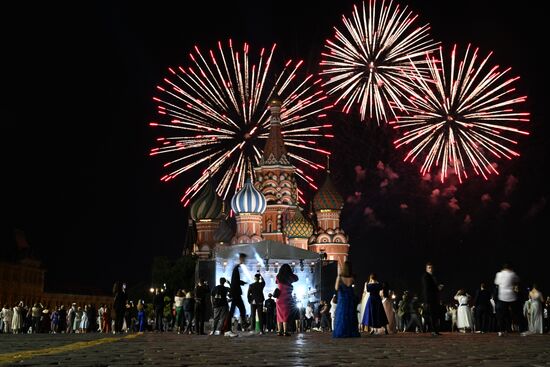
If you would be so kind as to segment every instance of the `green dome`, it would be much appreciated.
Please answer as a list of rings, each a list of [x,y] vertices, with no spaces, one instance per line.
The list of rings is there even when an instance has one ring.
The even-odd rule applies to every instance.
[[[316,194],[313,201],[313,205],[316,210],[341,210],[344,204],[342,196],[338,192],[336,188],[332,182],[330,178],[330,174],[327,174],[326,180],[322,186]]]
[[[203,188],[198,196],[193,203],[190,208],[190,212],[191,218],[195,221],[206,219],[214,219],[218,218],[222,210],[222,201],[216,193],[213,186],[211,181],[209,180]]]
[[[303,216],[300,209],[298,208],[295,215],[293,219],[288,222],[284,229],[284,234],[289,238],[309,238],[313,233],[313,225],[306,219]]]

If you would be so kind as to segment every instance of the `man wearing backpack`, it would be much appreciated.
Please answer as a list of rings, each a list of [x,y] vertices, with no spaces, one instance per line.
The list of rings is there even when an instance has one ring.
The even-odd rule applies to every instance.
[[[227,297],[229,288],[225,287],[226,279],[222,277],[219,281],[221,283],[212,289],[211,296],[213,311],[213,321],[212,330],[209,335],[219,335],[221,330],[223,327],[224,321],[228,312],[228,304]]]

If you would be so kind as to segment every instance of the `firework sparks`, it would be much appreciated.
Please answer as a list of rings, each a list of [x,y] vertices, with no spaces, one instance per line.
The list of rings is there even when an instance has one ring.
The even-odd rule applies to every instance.
[[[323,60],[320,65],[323,69],[321,73],[329,78],[325,84],[330,86],[328,93],[337,95],[336,104],[343,100],[342,112],[348,113],[354,104],[358,104],[362,120],[374,119],[378,122],[387,121],[389,116],[395,116],[394,110],[401,110],[405,108],[402,101],[406,98],[411,87],[409,79],[403,76],[412,71],[409,59],[423,59],[424,52],[435,50],[436,44],[429,36],[429,25],[413,28],[417,16],[406,7],[402,9],[391,1],[387,4],[383,0],[378,7],[376,0],[370,0],[366,10],[364,2],[361,11],[355,5],[352,18],[342,17],[347,33],[335,28],[335,40],[328,40],[325,46],[331,52],[322,54]]]
[[[427,55],[427,63],[430,73],[428,78],[416,69],[410,79],[417,88],[411,93],[409,114],[396,118],[394,128],[404,130],[403,136],[394,142],[398,148],[404,145],[411,146],[404,160],[413,162],[416,158],[424,160],[420,170],[422,174],[430,172],[436,167],[441,170],[441,182],[445,180],[453,170],[460,182],[467,178],[469,170],[487,179],[489,174],[498,174],[495,164],[491,163],[490,158],[511,158],[520,155],[513,147],[518,143],[513,138],[518,135],[526,135],[530,133],[516,127],[529,122],[529,113],[513,110],[517,105],[526,101],[526,96],[516,97],[513,83],[520,77],[509,77],[510,68],[501,71],[498,65],[490,66],[488,62],[492,53],[479,62],[478,49],[472,51],[469,45],[462,60],[456,60],[456,45],[451,52],[450,63],[444,62],[443,49],[439,49],[439,57]]]
[[[331,108],[321,88],[321,80],[310,75],[300,79],[299,71],[303,61],[288,61],[282,70],[272,71],[272,61],[276,45],[269,50],[262,49],[255,64],[251,63],[249,45],[245,43],[242,50],[235,50],[230,39],[228,50],[219,41],[217,49],[204,53],[196,46],[189,55],[192,61],[191,67],[169,68],[169,76],[157,88],[159,96],[153,98],[157,104],[161,122],[150,122],[151,127],[163,128],[168,134],[157,139],[157,146],[151,150],[150,155],[164,154],[171,159],[163,165],[171,171],[160,179],[166,182],[182,174],[198,174],[191,185],[187,188],[181,200],[186,205],[204,184],[210,175],[218,177],[217,192],[225,199],[244,183],[246,174],[254,174],[252,167],[259,162],[270,129],[268,102],[271,96],[279,95],[283,102],[281,112],[282,131],[289,156],[295,164],[306,169],[322,169],[324,158],[315,156],[331,154],[317,146],[320,139],[333,137],[327,131],[332,125],[324,121],[327,109]],[[296,174],[314,188],[313,179],[299,169]]]

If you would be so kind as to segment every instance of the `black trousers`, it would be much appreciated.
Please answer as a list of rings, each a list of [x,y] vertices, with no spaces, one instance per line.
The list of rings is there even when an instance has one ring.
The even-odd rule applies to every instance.
[[[497,328],[499,332],[506,332],[511,330],[512,313],[513,313],[512,306],[513,308],[513,302],[507,302],[499,300],[496,305]]]
[[[204,334],[204,325],[205,321],[206,305],[201,302],[196,300],[195,303],[195,307],[194,309],[195,313],[194,318],[195,316],[195,323],[196,333],[199,334]]]
[[[276,316],[275,309],[271,310],[268,309],[266,316],[267,320],[266,321],[266,329],[269,330],[276,330],[277,326],[276,325]]]
[[[490,315],[489,313],[490,311],[488,307],[483,305],[478,305],[475,309],[475,315],[476,331],[488,332],[489,330]]]
[[[238,308],[239,310],[241,321],[241,326],[244,330],[246,322],[246,311],[241,295],[234,297],[231,303],[231,305],[228,317],[229,317],[229,325],[231,325],[232,319],[234,315],[235,309]]]
[[[251,304],[251,331],[255,330],[256,316],[256,312],[257,310],[260,326],[260,331],[263,331],[263,304]]]
[[[424,306],[424,316],[430,332],[439,332],[438,323],[439,325],[439,320],[438,313],[439,305],[435,304],[426,303]]]
[[[163,331],[163,309],[159,308],[160,309],[155,309],[155,330],[159,331]]]

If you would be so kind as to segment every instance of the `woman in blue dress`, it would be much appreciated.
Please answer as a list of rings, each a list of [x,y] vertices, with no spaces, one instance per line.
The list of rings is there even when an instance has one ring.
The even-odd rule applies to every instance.
[[[375,334],[375,329],[384,328],[386,334],[388,334],[387,327],[388,322],[386,314],[384,310],[380,293],[383,288],[381,284],[377,280],[376,274],[372,273],[369,277],[369,281],[367,285],[367,290],[370,295],[366,305],[362,324],[368,326],[371,330],[370,334]]]
[[[357,326],[358,324],[357,315],[357,307],[353,290],[354,276],[351,271],[351,262],[345,262],[341,272],[337,277],[335,285],[335,289],[337,292],[337,305],[333,333],[333,338],[337,338],[360,337]]]

